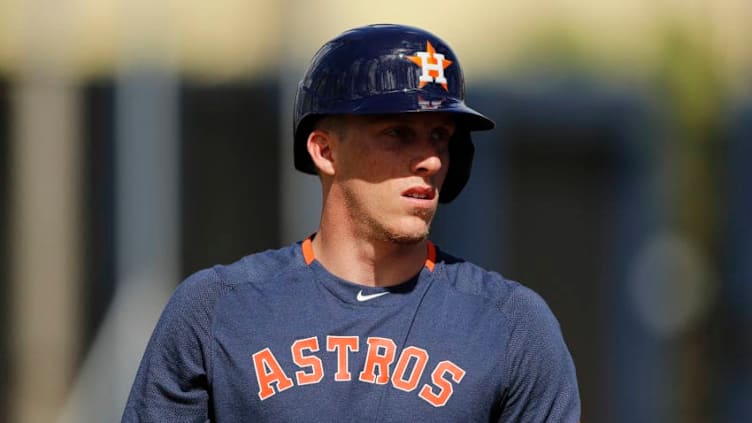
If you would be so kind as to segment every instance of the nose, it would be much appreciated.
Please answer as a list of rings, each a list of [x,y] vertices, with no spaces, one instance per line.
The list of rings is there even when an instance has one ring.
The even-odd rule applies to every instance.
[[[424,177],[433,175],[439,172],[446,164],[447,158],[443,158],[441,153],[430,141],[422,144],[422,146],[411,161],[411,170],[413,174],[419,175]]]

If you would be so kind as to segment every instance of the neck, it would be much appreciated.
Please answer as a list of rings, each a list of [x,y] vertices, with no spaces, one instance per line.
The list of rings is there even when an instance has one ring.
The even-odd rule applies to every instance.
[[[418,273],[425,264],[427,255],[427,239],[413,244],[401,244],[380,240],[364,239],[352,236],[343,236],[323,225],[311,243],[315,257],[329,272],[343,279],[366,286],[393,286],[404,282]]]

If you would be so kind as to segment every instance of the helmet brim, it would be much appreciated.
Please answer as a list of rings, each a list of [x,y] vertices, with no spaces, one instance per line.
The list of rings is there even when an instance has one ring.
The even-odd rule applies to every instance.
[[[473,131],[480,131],[493,129],[496,125],[491,119],[469,107],[462,101],[450,96],[424,89],[391,92],[347,101],[328,102],[320,98],[310,115],[331,115],[346,114],[355,115],[378,114],[419,113],[426,112],[443,112],[455,114],[466,130]],[[316,110],[326,111],[326,113],[316,114]]]
[[[421,90],[387,93],[362,99],[342,105],[343,113],[352,114],[384,114],[407,113],[442,112],[456,114],[466,130],[473,131],[489,130],[495,128],[495,123],[489,118],[469,107],[462,101],[455,98]]]

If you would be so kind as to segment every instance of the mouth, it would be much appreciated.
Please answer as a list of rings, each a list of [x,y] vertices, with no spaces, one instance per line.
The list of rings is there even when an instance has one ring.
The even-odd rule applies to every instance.
[[[432,201],[436,196],[436,190],[431,187],[412,187],[402,193],[402,196],[408,198],[415,200],[424,201]]]

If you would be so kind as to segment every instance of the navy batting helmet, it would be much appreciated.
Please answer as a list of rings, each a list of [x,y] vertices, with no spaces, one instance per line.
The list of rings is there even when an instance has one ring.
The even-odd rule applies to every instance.
[[[345,32],[327,43],[315,54],[297,90],[294,113],[294,159],[296,170],[316,175],[316,169],[307,150],[307,139],[318,117],[327,115],[362,114],[386,114],[416,112],[448,112],[456,115],[457,129],[450,143],[450,163],[448,173],[440,193],[440,202],[447,203],[454,199],[464,187],[469,177],[474,150],[469,131],[493,129],[493,121],[465,105],[464,100],[464,78],[458,59],[446,43],[431,33],[415,27],[382,24],[356,28]]]

